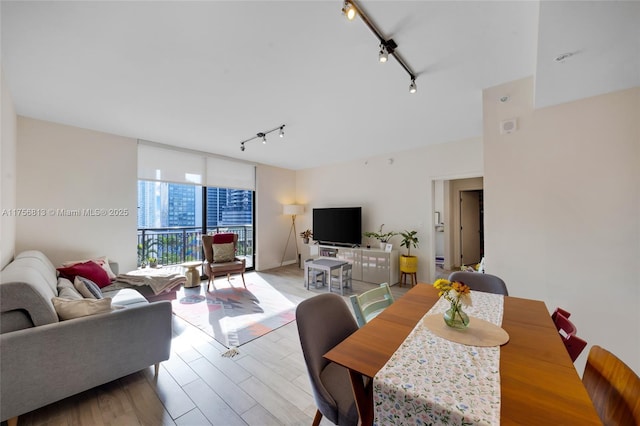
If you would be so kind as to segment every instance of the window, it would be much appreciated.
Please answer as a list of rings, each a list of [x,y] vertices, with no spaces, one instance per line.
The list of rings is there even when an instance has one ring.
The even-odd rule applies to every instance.
[[[251,164],[215,157],[207,154],[182,150],[149,142],[139,141],[138,150],[138,265],[147,264],[150,258],[156,258],[159,264],[167,265],[202,259],[201,242],[202,233],[217,232],[233,232],[239,234],[237,255],[246,257],[247,269],[252,269],[254,264],[254,231],[255,167]]]

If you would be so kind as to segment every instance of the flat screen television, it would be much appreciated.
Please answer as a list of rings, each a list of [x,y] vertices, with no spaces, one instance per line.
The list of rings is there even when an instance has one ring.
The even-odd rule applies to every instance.
[[[313,208],[313,239],[322,243],[341,245],[360,245],[362,237],[361,224],[361,207],[342,207],[338,208]]]

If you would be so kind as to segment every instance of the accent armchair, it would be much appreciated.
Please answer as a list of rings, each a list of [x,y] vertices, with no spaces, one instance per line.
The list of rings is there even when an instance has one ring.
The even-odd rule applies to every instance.
[[[213,279],[217,276],[227,275],[228,281],[231,274],[241,274],[244,287],[246,288],[246,283],[244,277],[246,266],[244,258],[240,258],[235,255],[237,248],[238,235],[233,233],[221,233],[212,235],[203,235],[202,237],[205,260],[203,263],[203,269],[208,278],[207,292]]]

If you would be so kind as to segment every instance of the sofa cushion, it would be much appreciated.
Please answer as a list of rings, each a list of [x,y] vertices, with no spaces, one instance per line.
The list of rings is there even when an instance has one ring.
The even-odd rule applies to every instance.
[[[92,299],[70,300],[57,297],[52,298],[52,302],[58,315],[61,320],[67,320],[80,317],[102,313],[109,312],[112,310],[110,298],[96,299]]]
[[[58,289],[58,297],[75,300],[79,300],[84,298],[77,290],[72,282],[65,278],[60,277],[58,280],[57,291]]]
[[[77,275],[74,281],[74,286],[78,291],[84,298],[93,299],[102,299],[103,297],[102,293],[99,287],[92,281],[86,278]]]
[[[135,289],[118,289],[113,291],[103,292],[103,297],[110,297],[112,300],[112,306],[122,306],[129,307],[135,305],[147,304],[149,303],[145,297]]]
[[[215,263],[219,263],[230,262],[234,260],[235,257],[234,242],[229,243],[213,244],[213,259]]]
[[[18,271],[20,275],[25,269],[29,269],[39,276],[41,283],[46,283],[53,293],[57,292],[56,285],[57,287],[57,273],[55,268],[51,268],[52,264],[48,263],[48,259],[43,259],[36,256],[21,256],[15,258],[13,262],[12,262],[2,271],[3,275],[2,281],[5,282],[14,280],[11,278],[4,279],[4,274],[11,275],[10,269],[14,269]]]
[[[104,287],[110,285],[111,281],[106,271],[98,264],[92,261],[89,261],[65,267],[61,267],[57,269],[62,277],[69,279],[70,281],[74,281],[76,276],[81,276],[92,281],[100,287]]]

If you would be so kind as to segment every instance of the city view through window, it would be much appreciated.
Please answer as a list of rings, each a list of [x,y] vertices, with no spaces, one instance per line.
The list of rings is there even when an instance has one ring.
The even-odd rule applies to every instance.
[[[138,265],[143,266],[156,263],[163,265],[178,264],[187,261],[202,260],[201,237],[205,233],[232,232],[238,234],[238,247],[236,255],[245,257],[247,268],[253,268],[253,191],[192,185],[140,180],[138,184],[138,212],[137,216],[138,228]]]

